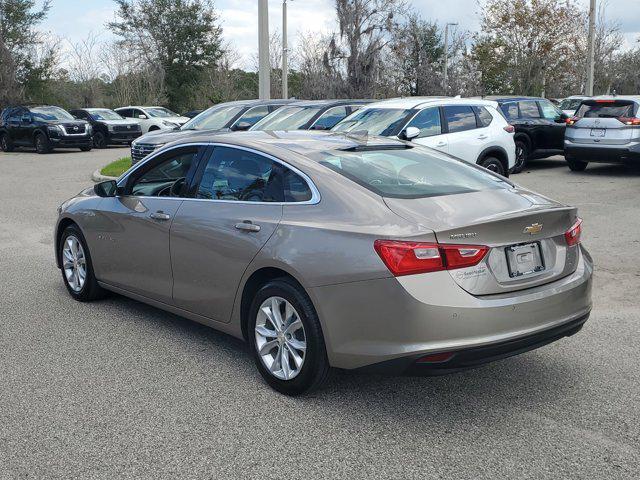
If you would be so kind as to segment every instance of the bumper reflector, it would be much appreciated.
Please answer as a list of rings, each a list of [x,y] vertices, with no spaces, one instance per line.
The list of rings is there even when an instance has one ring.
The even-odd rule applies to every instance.
[[[417,360],[416,363],[440,363],[445,362],[451,359],[455,354],[454,352],[442,352],[440,353],[430,354],[422,357]]]

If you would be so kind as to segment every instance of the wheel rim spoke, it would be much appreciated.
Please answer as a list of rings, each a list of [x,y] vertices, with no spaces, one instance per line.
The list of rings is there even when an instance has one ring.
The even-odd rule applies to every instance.
[[[306,339],[304,325],[292,304],[283,298],[275,296],[266,299],[260,306],[257,313],[254,331],[255,339],[255,346],[262,363],[270,374],[281,380],[290,380],[297,376],[303,368],[306,354]]]
[[[73,291],[78,292],[82,289],[86,280],[87,273],[86,260],[84,251],[81,243],[75,236],[71,235],[66,238],[62,252],[63,268],[65,278],[69,286]]]

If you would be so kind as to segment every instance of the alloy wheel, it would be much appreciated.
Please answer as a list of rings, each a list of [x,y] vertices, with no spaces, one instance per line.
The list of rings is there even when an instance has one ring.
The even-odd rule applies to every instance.
[[[281,380],[291,380],[299,374],[304,364],[307,345],[305,331],[302,321],[298,313],[291,303],[280,297],[273,296],[268,298],[263,302],[258,310],[255,329],[256,348],[263,364],[272,375]]]
[[[80,292],[85,284],[87,273],[86,259],[84,250],[78,238],[73,235],[69,235],[65,240],[63,251],[63,267],[67,283],[74,292]]]

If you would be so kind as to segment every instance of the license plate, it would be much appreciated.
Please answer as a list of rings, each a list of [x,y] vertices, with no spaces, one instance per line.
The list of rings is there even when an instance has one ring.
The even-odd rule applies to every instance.
[[[592,128],[591,131],[590,135],[592,136],[599,137],[604,137],[605,135],[606,129],[596,128]]]
[[[509,274],[512,278],[534,273],[544,270],[544,264],[540,245],[537,241],[533,243],[523,244],[511,246],[505,249]]]

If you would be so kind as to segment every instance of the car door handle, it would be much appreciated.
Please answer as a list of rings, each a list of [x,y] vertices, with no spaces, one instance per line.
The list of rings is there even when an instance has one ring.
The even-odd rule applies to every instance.
[[[165,213],[162,211],[158,211],[150,214],[150,218],[157,220],[166,221],[170,219],[171,217],[170,215]]]
[[[260,226],[247,221],[246,221],[239,223],[235,224],[235,228],[239,230],[241,230],[249,232],[258,232],[262,229],[261,228]]]
[[[446,146],[446,142],[440,142],[436,144],[436,147],[442,147]]]
[[[477,138],[483,140],[488,138],[488,135],[484,134],[479,135]]]

